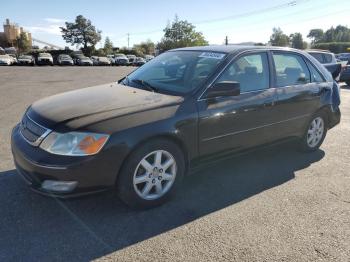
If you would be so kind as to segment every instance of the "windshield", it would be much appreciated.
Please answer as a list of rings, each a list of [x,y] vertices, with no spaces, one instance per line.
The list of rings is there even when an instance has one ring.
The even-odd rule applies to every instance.
[[[23,55],[25,56],[20,56],[19,59],[30,59],[33,57],[29,56],[27,56]]]
[[[40,53],[39,56],[42,57],[51,57],[51,55],[47,53]]]
[[[180,94],[185,94],[199,87],[216,69],[226,55],[225,53],[208,52],[198,51],[170,51],[158,56],[135,71],[130,74],[122,83],[126,85],[141,88],[143,87],[134,83],[146,82],[156,90],[160,92]]]
[[[11,57],[8,55],[0,55],[0,58],[7,58],[7,59]]]
[[[63,59],[71,59],[71,57],[67,55],[61,55],[60,58]]]

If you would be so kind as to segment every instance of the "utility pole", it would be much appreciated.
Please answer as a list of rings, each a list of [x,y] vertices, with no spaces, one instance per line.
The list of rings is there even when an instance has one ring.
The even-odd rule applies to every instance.
[[[226,36],[225,39],[225,45],[228,45],[228,36]]]
[[[130,48],[129,44],[130,40],[130,34],[128,32],[127,36],[128,46],[128,50]]]

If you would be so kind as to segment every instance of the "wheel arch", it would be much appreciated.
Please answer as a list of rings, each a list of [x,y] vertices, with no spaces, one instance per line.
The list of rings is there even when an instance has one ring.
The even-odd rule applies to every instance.
[[[143,139],[134,144],[130,149],[128,153],[125,157],[123,161],[123,163],[119,169],[117,174],[116,177],[115,183],[117,183],[119,177],[119,173],[122,171],[127,160],[133,152],[134,152],[139,148],[150,141],[160,139],[165,139],[170,141],[177,145],[183,153],[184,154],[185,168],[185,175],[187,174],[190,166],[190,161],[189,152],[183,140],[174,134],[165,133],[163,134],[159,134],[150,136]]]

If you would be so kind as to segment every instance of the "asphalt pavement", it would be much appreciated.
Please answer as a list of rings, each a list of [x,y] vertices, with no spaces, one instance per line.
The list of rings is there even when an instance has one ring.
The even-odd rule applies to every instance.
[[[311,154],[299,153],[293,144],[274,146],[214,163],[198,170],[184,180],[183,186],[176,198],[162,207],[144,211],[131,210],[119,201],[114,191],[82,198],[62,201],[42,196],[30,191],[22,180],[15,172],[10,149],[10,130],[20,119],[26,107],[36,100],[57,93],[118,80],[133,69],[128,67],[0,67],[0,261],[186,261],[350,261],[350,88],[343,85],[341,90],[342,102],[342,123],[330,131],[321,149]]]

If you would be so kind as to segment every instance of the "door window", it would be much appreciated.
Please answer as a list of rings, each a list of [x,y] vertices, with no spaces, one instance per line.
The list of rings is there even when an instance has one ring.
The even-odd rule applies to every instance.
[[[312,52],[310,53],[308,53],[321,63],[325,63],[324,58],[322,53],[318,53]]]
[[[273,57],[275,65],[275,69],[276,81],[277,87],[281,87],[288,86],[310,83],[310,73],[305,62],[301,56],[289,53],[274,53]]]
[[[217,82],[226,81],[234,81],[240,83],[241,93],[258,90],[261,90],[269,88],[269,73],[268,58],[266,53],[256,53],[254,54],[245,55],[239,58],[226,68],[222,75],[218,78]]]
[[[322,76],[317,70],[314,65],[312,65],[308,60],[307,64],[310,70],[311,76],[311,81],[314,82],[325,82],[324,78]]]

